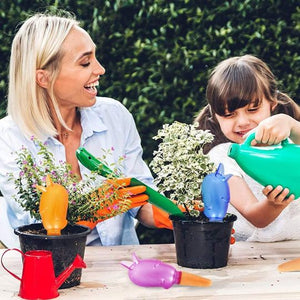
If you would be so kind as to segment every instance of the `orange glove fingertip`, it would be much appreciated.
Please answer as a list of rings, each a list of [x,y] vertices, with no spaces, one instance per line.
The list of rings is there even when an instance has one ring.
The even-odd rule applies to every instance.
[[[161,228],[165,228],[173,230],[173,224],[171,220],[169,218],[169,214],[154,205],[152,205],[153,215],[154,223],[156,227]]]

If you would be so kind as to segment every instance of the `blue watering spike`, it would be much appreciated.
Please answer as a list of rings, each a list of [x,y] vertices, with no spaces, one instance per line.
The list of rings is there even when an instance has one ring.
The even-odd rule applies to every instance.
[[[230,193],[228,183],[228,179],[233,175],[229,174],[224,176],[224,167],[222,163],[220,163],[216,171],[216,172],[206,175],[203,181],[202,186],[202,195],[204,206],[204,213],[206,217],[208,217],[210,222],[222,222],[225,215],[227,214],[228,204],[230,200]]]

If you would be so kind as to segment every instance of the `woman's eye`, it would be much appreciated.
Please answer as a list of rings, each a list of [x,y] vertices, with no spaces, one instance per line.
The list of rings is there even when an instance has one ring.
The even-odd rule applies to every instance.
[[[84,64],[80,64],[82,65],[80,66],[87,67],[90,65],[90,62]]]

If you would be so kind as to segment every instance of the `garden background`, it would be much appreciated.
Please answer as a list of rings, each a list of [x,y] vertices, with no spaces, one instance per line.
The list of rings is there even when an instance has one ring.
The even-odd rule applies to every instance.
[[[83,26],[90,34],[97,46],[97,58],[107,71],[101,79],[98,95],[115,98],[124,104],[134,116],[141,137],[144,150],[144,159],[149,163],[157,144],[152,138],[163,123],[171,123],[175,120],[190,123],[205,103],[205,90],[209,73],[218,62],[229,57],[246,54],[253,54],[264,60],[270,67],[279,80],[279,88],[290,95],[300,105],[300,55],[299,46],[300,24],[300,6],[298,0],[234,0],[230,1],[214,0],[113,0],[109,1],[99,0],[43,0],[39,1],[25,0],[1,0],[0,5],[0,53],[1,57],[0,74],[0,117],[5,116],[10,48],[17,26],[31,14],[57,8],[64,9],[74,13]],[[172,241],[171,231],[161,229],[151,230],[139,225],[137,229],[141,243],[163,243]]]

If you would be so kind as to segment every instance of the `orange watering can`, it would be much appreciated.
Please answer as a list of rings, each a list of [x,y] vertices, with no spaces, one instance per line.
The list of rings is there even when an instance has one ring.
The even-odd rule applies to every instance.
[[[19,297],[26,299],[50,299],[59,296],[58,289],[76,268],[86,268],[86,265],[79,255],[76,256],[72,264],[68,267],[56,278],[55,277],[52,255],[52,251],[38,250],[27,251],[25,254],[19,250],[14,248],[12,249],[8,249],[2,254],[1,261],[3,268],[15,278],[21,281],[19,293]],[[22,279],[10,271],[4,266],[3,257],[7,252],[13,250],[21,253],[23,257],[23,266]]]

